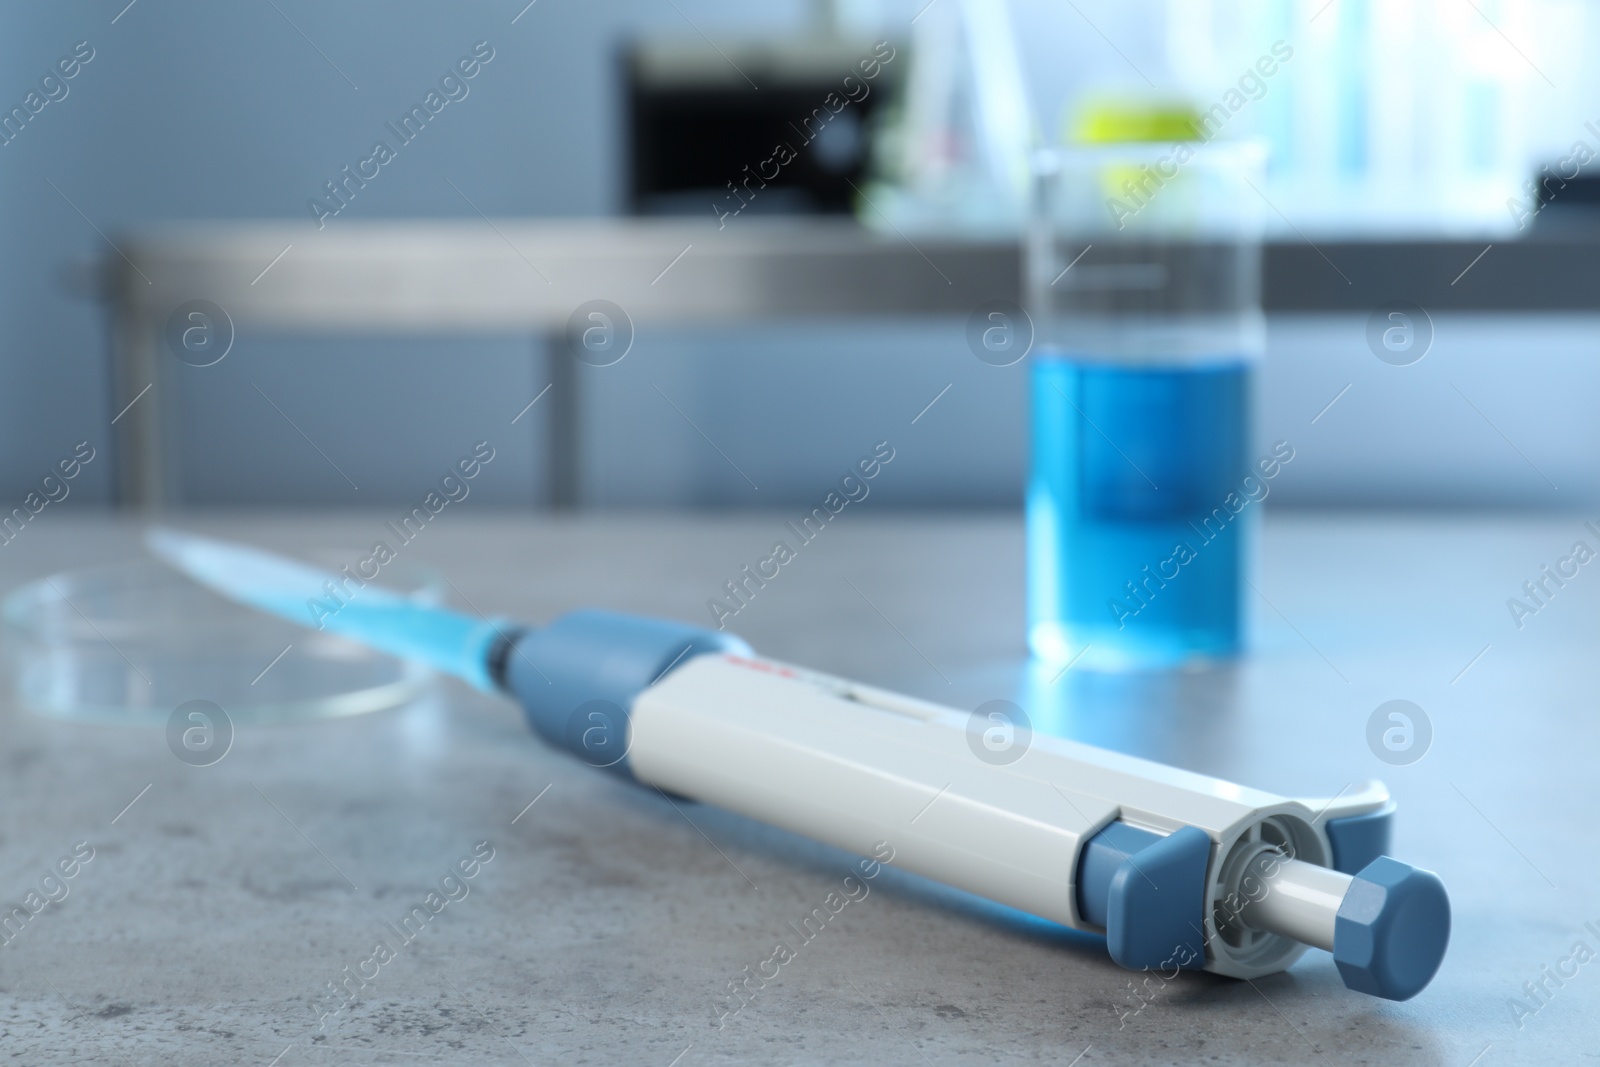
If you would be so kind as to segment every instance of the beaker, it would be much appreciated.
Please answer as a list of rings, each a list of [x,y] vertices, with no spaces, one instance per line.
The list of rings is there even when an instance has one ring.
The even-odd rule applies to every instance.
[[[1028,641],[1033,653],[1047,661],[1110,669],[1178,666],[1235,656],[1244,646],[1246,569],[1262,504],[1284,457],[1255,456],[1252,444],[1252,391],[1265,336],[1260,303],[1260,175],[1265,152],[1253,142],[1122,143],[1039,153],[1027,250],[1027,298],[1037,334],[1031,381],[1032,460],[1027,493]]]

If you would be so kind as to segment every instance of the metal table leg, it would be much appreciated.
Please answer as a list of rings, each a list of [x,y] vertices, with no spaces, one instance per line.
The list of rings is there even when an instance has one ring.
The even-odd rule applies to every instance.
[[[116,301],[111,334],[111,372],[115,407],[113,417],[116,504],[123,509],[153,511],[174,500],[176,488],[174,474],[170,467],[163,409],[170,405],[171,381],[160,355],[156,324],[134,310],[129,300]]]
[[[547,422],[549,428],[547,468],[549,506],[554,510],[575,510],[580,506],[581,458],[581,425],[578,362],[567,349],[565,332],[550,332],[541,340],[545,353],[545,365],[551,381]]]

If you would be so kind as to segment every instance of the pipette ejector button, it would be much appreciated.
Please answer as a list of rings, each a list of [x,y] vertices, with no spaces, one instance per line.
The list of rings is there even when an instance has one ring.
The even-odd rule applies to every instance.
[[[1347,988],[1392,1000],[1407,1000],[1429,984],[1440,965],[1449,939],[1450,911],[1445,889],[1436,875],[1382,855],[1353,875],[1265,852],[1252,862],[1266,891],[1248,903],[1243,917],[1250,926],[1332,952]]]
[[[1451,923],[1449,901],[1441,880],[1432,872],[1416,868],[1382,855],[1357,873],[1336,914],[1333,955],[1347,988],[1401,1002],[1417,994],[1432,980],[1442,961],[1448,943]]]

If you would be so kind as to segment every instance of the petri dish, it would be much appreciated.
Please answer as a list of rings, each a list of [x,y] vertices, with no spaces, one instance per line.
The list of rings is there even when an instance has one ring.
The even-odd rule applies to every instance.
[[[345,638],[308,629],[230,601],[155,559],[140,559],[58,573],[17,587],[0,605],[4,621],[4,655],[19,703],[38,715],[83,721],[164,724],[177,706],[194,699],[210,700],[225,709],[236,724],[287,721],[360,714],[394,707],[418,697],[435,678],[429,668],[371,650]],[[383,568],[383,585],[428,605],[443,605],[445,583],[438,571],[398,559]],[[360,553],[330,551],[307,554],[308,561],[337,567]]]

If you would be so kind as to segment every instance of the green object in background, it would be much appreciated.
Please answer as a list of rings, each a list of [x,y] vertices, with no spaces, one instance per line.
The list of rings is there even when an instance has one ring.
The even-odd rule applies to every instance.
[[[1111,102],[1102,101],[1085,105],[1064,140],[1084,144],[1102,144],[1191,141],[1200,139],[1200,112],[1186,103],[1177,102],[1146,104],[1125,101]]]
[[[1082,145],[1100,145],[1196,142],[1203,140],[1200,112],[1190,104],[1180,101],[1103,100],[1086,103],[1078,112],[1077,119],[1066,132],[1064,140]],[[1104,167],[1100,181],[1102,195],[1109,202],[1124,195],[1124,190],[1137,187],[1149,178],[1137,165],[1108,163]],[[1175,175],[1160,184],[1166,184],[1176,180]]]

